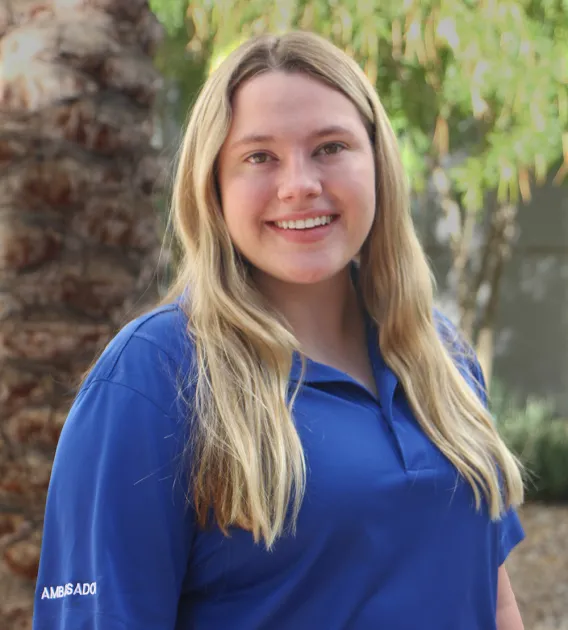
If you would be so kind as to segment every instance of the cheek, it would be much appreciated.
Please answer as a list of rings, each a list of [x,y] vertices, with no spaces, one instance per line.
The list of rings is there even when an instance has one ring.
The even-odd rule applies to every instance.
[[[273,188],[270,176],[263,177],[256,175],[245,175],[236,177],[225,183],[222,188],[224,207],[227,213],[243,214],[243,218],[257,214],[269,200],[273,193]]]
[[[231,181],[225,184],[222,189],[222,200],[223,214],[230,236],[237,246],[242,245],[247,240],[256,236],[262,225],[262,219],[269,205],[271,194],[269,186],[266,182],[262,182],[257,178],[246,178],[242,177]]]
[[[359,153],[346,155],[344,159],[339,160],[330,167],[326,169],[324,173],[327,185],[334,188],[343,190],[345,194],[356,195],[357,198],[372,195],[376,185],[376,178],[373,155],[368,155],[363,151],[357,152]]]
[[[376,202],[376,198],[375,177],[374,168],[368,168],[367,165],[363,165],[359,168],[353,168],[344,171],[330,181],[331,187],[335,189],[337,195],[341,196],[347,207],[353,210],[349,213],[355,220],[359,221],[372,220],[375,214]]]
[[[370,215],[374,218],[376,211],[376,175],[374,165],[371,160],[359,173],[359,178],[358,187],[361,201],[364,206],[366,215]]]

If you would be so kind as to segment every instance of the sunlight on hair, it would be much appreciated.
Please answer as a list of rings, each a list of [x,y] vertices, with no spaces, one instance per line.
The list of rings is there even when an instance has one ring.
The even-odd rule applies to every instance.
[[[219,67],[226,59],[233,52],[246,41],[247,37],[241,37],[221,49],[215,50],[209,61],[208,70],[208,74],[211,75],[212,73],[216,72]]]

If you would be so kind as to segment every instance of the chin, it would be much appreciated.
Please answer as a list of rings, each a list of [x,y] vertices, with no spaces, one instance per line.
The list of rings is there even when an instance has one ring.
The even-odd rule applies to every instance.
[[[283,282],[291,284],[306,285],[312,285],[324,282],[331,279],[339,273],[341,269],[320,268],[312,269],[301,268],[299,269],[280,270],[273,276]]]

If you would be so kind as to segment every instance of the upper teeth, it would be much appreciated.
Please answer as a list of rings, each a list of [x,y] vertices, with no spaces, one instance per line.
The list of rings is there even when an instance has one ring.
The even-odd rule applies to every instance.
[[[318,226],[329,224],[333,219],[333,215],[325,215],[320,217],[310,218],[303,220],[302,219],[294,221],[277,221],[275,222],[278,227],[284,229],[307,229],[312,228]]]

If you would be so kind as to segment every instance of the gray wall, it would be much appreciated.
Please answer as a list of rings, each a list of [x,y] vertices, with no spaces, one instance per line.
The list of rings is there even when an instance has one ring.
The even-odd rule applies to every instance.
[[[523,399],[529,396],[551,398],[559,413],[568,417],[568,187],[547,186],[534,190],[531,203],[519,209],[519,230],[512,257],[508,262],[502,288],[496,333],[496,355],[494,375],[511,392]],[[440,305],[450,317],[455,317],[456,309],[451,297],[451,280],[447,276],[449,260],[445,244],[449,227],[438,211],[430,209],[416,218],[438,279]]]

